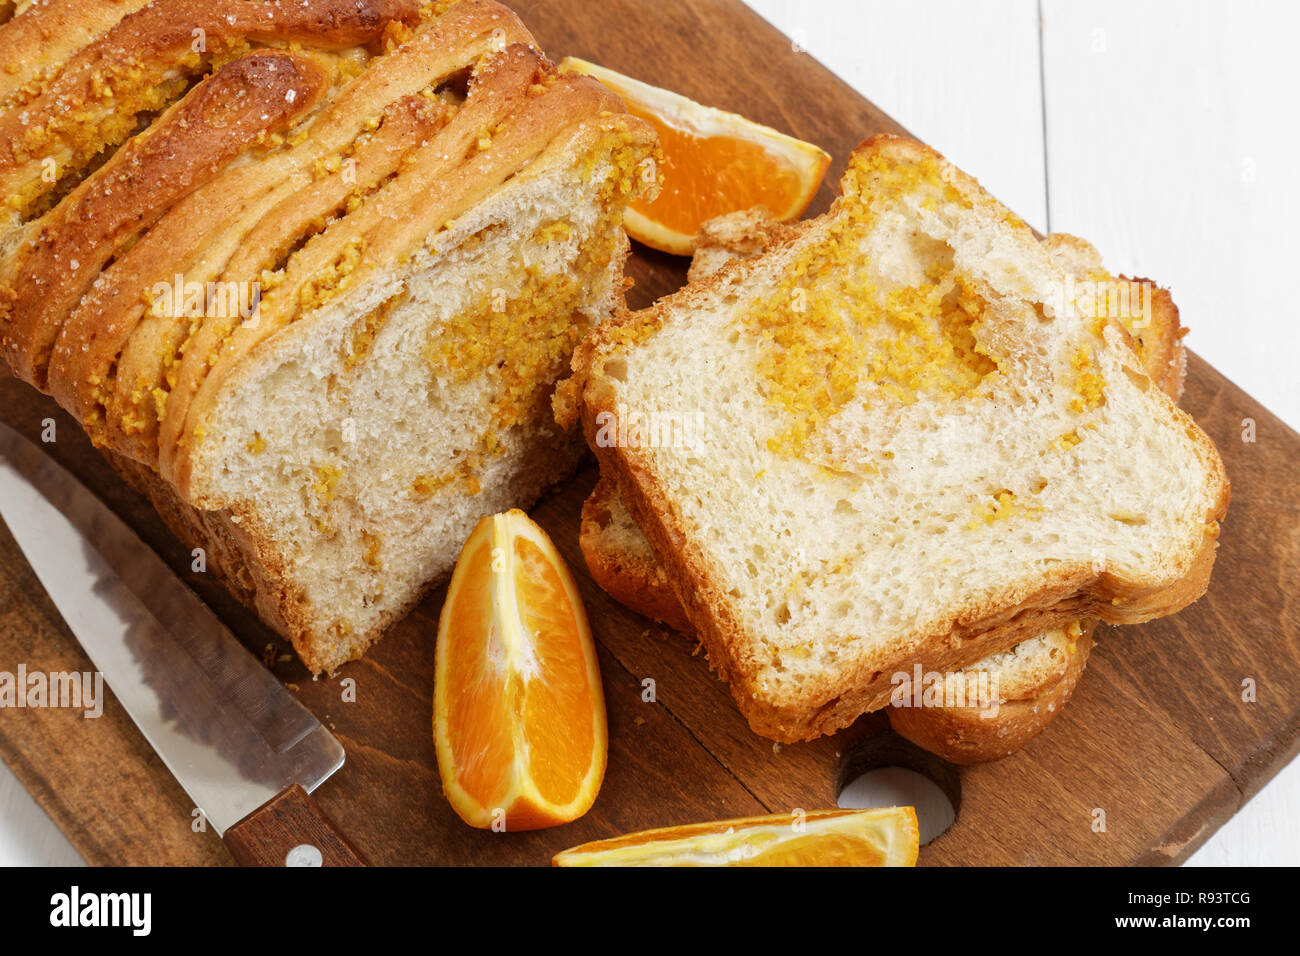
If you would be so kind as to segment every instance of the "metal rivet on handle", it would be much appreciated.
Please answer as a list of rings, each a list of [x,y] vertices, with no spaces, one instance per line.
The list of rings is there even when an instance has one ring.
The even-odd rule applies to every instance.
[[[312,844],[300,844],[289,851],[285,859],[285,867],[321,867],[323,863],[323,857],[321,851]]]

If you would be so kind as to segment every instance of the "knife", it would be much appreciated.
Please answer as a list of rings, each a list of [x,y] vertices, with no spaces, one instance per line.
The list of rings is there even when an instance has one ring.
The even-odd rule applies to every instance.
[[[366,861],[316,805],[310,794],[344,764],[344,748],[237,639],[149,547],[74,477],[8,425],[0,422],[0,514],[48,595],[119,702],[241,865],[364,865]]]

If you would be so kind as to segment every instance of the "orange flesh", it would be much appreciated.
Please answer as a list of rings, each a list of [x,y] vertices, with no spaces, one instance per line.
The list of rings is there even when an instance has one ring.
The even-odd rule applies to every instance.
[[[448,642],[448,676],[454,683],[451,695],[455,705],[449,708],[449,736],[461,785],[485,807],[497,807],[506,799],[510,781],[501,771],[513,763],[512,723],[509,702],[516,694],[507,686],[504,647],[492,621],[490,539],[485,538],[468,557],[467,572],[455,610],[459,639]]]
[[[807,813],[805,833],[794,830],[795,818],[787,814],[690,824],[634,833],[586,844],[563,853],[555,861],[579,865],[599,859],[605,865],[696,866],[882,866],[891,863],[882,839],[888,842],[905,841],[895,848],[894,863],[915,865],[916,837],[915,814],[910,808],[877,811],[832,810]],[[863,817],[876,817],[875,823]]]
[[[885,858],[878,848],[860,839],[855,839],[838,834],[817,836],[806,836],[783,841],[779,846],[769,849],[750,859],[739,862],[737,866],[785,866],[803,863],[829,867],[838,866],[880,866]]]
[[[467,542],[454,575],[439,627],[434,733],[444,791],[457,813],[474,827],[501,826],[513,831],[556,825],[577,818],[589,808],[599,790],[605,763],[604,705],[586,618],[566,568],[544,533],[519,511],[483,519]]]
[[[732,137],[701,137],[666,124],[660,117],[629,101],[628,111],[652,124],[659,134],[663,157],[661,164],[663,187],[659,196],[652,202],[639,201],[632,204],[632,208],[670,229],[688,235],[695,234],[702,223],[720,215],[765,204],[779,219],[789,213],[801,190],[800,176],[794,169],[759,144]]]
[[[528,728],[529,773],[543,798],[560,805],[574,800],[591,763],[594,735],[593,716],[594,708],[583,651],[576,636],[582,631],[558,572],[533,542],[518,537],[514,544],[516,586],[524,632],[533,640],[532,652],[542,669],[541,675],[527,683],[523,703],[523,726]]]

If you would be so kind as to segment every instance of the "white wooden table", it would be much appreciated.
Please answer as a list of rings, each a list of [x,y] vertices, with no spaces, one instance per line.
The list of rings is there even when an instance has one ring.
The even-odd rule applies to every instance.
[[[1068,231],[1093,240],[1115,270],[1152,277],[1172,289],[1191,333],[1189,345],[1294,428],[1300,429],[1300,323],[1290,286],[1300,264],[1300,179],[1291,173],[1300,151],[1300,65],[1294,38],[1300,34],[1300,5],[1290,0],[1088,0],[749,0],[751,6],[918,136],[942,151],[1042,231]],[[1299,761],[1286,769],[1193,856],[1191,864],[1300,864],[1300,778]],[[80,858],[6,769],[0,764],[0,864],[72,864]]]

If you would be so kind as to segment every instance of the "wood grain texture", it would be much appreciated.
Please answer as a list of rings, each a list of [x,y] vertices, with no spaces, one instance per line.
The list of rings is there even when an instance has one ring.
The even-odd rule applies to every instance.
[[[228,830],[223,838],[235,861],[243,866],[276,867],[288,865],[291,854],[306,845],[319,852],[319,865],[329,867],[351,867],[366,866],[367,862],[334,823],[324,816],[311,797],[301,786],[295,784]]]
[[[591,465],[533,511],[576,572],[596,635],[609,714],[610,754],[606,780],[592,812],[574,824],[546,831],[498,834],[470,830],[440,795],[431,735],[434,634],[442,592],[432,594],[366,657],[330,680],[313,681],[277,640],[205,575],[190,573],[188,556],[49,401],[14,381],[0,381],[0,414],[31,436],[47,415],[59,421],[58,441],[48,448],[133,526],[274,670],[347,747],[348,764],[313,795],[323,810],[373,863],[546,863],[557,849],[631,830],[728,816],[832,807],[841,786],[859,770],[882,764],[911,766],[940,780],[959,809],[953,829],[922,850],[922,863],[1165,863],[1183,859],[1296,751],[1300,684],[1300,612],[1285,587],[1300,574],[1300,487],[1286,477],[1300,464],[1300,439],[1203,362],[1193,360],[1186,405],[1220,444],[1235,490],[1210,595],[1174,619],[1100,635],[1100,645],[1066,713],[1023,751],[999,763],[957,770],[897,739],[872,714],[833,738],[779,748],[749,732],[722,686],[687,642],[614,604],[587,579],[577,543],[578,513],[596,475]],[[824,210],[849,150],[868,134],[899,127],[734,0],[607,0],[598,4],[529,0],[515,4],[553,56],[582,55],[820,142],[836,159],[812,212]],[[111,705],[98,722],[58,710],[0,712],[0,752],[89,863],[230,862],[218,839],[190,829],[192,806],[120,710]],[[0,542],[0,667],[86,668],[85,659],[5,534]],[[637,249],[635,299],[645,303],[680,283],[684,264]],[[1242,443],[1239,422],[1249,415],[1269,440]],[[1240,700],[1240,680],[1254,676],[1260,692],[1253,705]],[[344,703],[340,679],[356,680],[356,701]],[[656,682],[654,702],[642,699],[646,677]]]
[[[79,709],[0,709],[0,756],[87,861],[108,865],[149,864],[207,864],[229,862],[229,856],[215,832],[192,830],[194,805],[110,694],[102,716],[88,720]],[[89,672],[93,667],[47,597],[7,529],[0,520],[0,669],[14,674],[20,664],[39,671]],[[25,386],[7,378],[0,380],[0,407],[7,420],[36,424],[36,430],[22,428],[27,435],[39,434],[41,417],[10,416],[20,405],[11,396],[34,394]],[[144,856],[132,844],[148,832],[154,834]],[[78,434],[75,424],[59,415],[60,429],[67,435]],[[140,509],[114,509],[124,517],[140,518]]]

